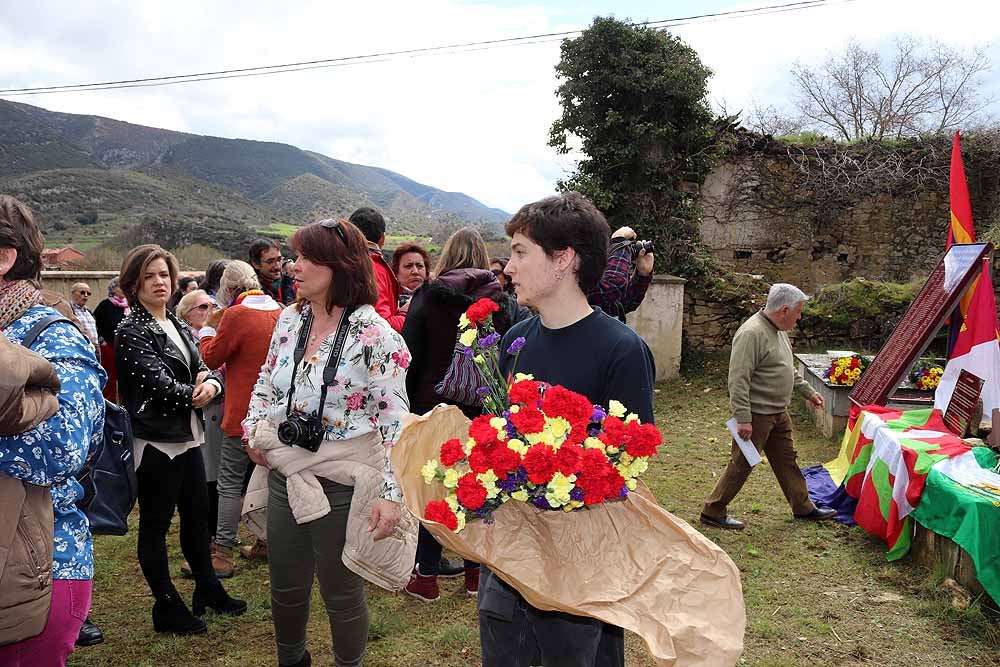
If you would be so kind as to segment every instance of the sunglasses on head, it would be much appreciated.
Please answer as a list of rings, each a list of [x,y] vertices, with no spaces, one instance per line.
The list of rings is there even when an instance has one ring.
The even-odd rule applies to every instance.
[[[346,236],[346,234],[342,228],[340,220],[330,218],[320,221],[319,224],[324,228],[334,230],[346,246],[348,243]]]

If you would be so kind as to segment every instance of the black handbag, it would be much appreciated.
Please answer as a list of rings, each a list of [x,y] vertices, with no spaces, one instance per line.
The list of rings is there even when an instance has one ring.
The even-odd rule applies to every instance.
[[[138,487],[133,457],[133,435],[128,413],[120,406],[105,399],[105,416],[103,436],[99,444],[88,454],[83,468],[76,476],[84,491],[84,495],[76,504],[87,515],[92,535],[125,535],[128,530],[128,517],[136,503]],[[43,330],[52,324],[61,321],[73,324],[70,320],[60,315],[51,315],[37,322],[25,335],[21,343],[25,347],[29,347]]]

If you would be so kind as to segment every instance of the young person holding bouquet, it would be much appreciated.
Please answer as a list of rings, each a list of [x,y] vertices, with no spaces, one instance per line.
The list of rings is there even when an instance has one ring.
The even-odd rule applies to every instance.
[[[512,256],[504,271],[510,276],[519,304],[533,308],[538,314],[509,328],[499,348],[505,352],[519,339],[524,338],[518,355],[501,352],[501,370],[507,375],[527,373],[550,385],[559,385],[584,395],[594,404],[608,405],[612,399],[623,403],[645,423],[653,423],[652,392],[655,373],[651,352],[639,336],[621,322],[588,304],[587,295],[599,281],[606,264],[610,229],[603,215],[582,194],[568,193],[526,205],[507,223],[506,230],[511,239]],[[545,667],[615,667],[624,665],[624,630],[590,617],[538,610],[527,603],[518,592],[484,567],[479,588],[479,610],[483,667],[524,667],[541,663]]]

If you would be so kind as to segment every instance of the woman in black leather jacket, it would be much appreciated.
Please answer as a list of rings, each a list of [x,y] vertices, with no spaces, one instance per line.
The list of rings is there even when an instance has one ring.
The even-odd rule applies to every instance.
[[[157,245],[143,245],[132,250],[123,262],[119,281],[132,310],[116,331],[115,348],[122,405],[130,415],[135,441],[134,458],[137,471],[140,514],[137,549],[140,566],[155,598],[152,616],[155,631],[189,635],[207,631],[202,616],[206,607],[235,616],[246,611],[246,603],[228,596],[215,574],[210,554],[208,495],[200,446],[204,440],[204,427],[200,409],[222,392],[222,376],[210,374],[186,325],[165,308],[178,276],[175,257]],[[180,517],[180,546],[196,580],[191,613],[171,583],[165,539],[176,507]]]

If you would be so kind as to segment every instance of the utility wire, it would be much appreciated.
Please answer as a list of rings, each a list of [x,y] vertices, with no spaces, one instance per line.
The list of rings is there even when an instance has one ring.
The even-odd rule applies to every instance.
[[[123,80],[26,88],[0,89],[0,95],[7,97],[46,94],[163,86],[194,82],[251,77],[336,67],[386,62],[399,57],[424,57],[489,50],[494,48],[538,44],[561,41],[570,36],[582,34],[582,30],[566,31],[411,49],[299,62],[186,74]],[[802,0],[797,2],[642,22],[635,25],[661,30],[708,20],[743,18],[796,11],[834,4],[829,0]],[[838,0],[840,4],[857,0]]]

